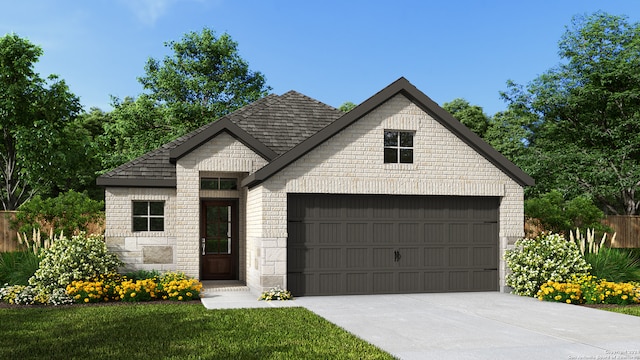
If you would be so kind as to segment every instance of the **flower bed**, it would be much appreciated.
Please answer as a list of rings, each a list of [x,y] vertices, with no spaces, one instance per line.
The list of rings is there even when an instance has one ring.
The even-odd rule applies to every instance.
[[[10,286],[6,285],[0,289],[0,302],[18,305],[61,305],[77,303],[138,302],[165,300],[174,301],[188,301],[200,299],[202,285],[198,280],[189,278],[181,273],[169,272],[160,276],[146,279],[131,280],[118,274],[102,275],[97,279],[91,280],[79,280],[73,281],[63,289],[55,289],[50,293],[45,289],[29,286],[18,285]]]
[[[634,283],[616,283],[590,276],[574,277],[571,282],[564,282],[548,281],[542,285],[537,294],[539,300],[562,302],[573,304],[612,304],[621,305],[640,304],[640,284]]]

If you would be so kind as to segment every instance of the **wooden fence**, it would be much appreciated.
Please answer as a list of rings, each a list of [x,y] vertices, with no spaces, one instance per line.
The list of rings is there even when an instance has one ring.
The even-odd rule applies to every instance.
[[[15,211],[0,211],[0,252],[6,252],[18,250],[21,248],[17,236],[17,231],[11,227],[11,222],[15,217]],[[90,223],[87,227],[87,232],[90,233],[103,234],[105,230],[104,219],[96,223]],[[49,224],[41,224],[42,232],[48,234],[51,227]],[[26,235],[31,237],[31,233]]]
[[[603,222],[612,228],[616,234],[616,239],[611,243],[611,247],[618,248],[640,248],[640,216],[629,216],[625,215],[617,216],[610,215]]]

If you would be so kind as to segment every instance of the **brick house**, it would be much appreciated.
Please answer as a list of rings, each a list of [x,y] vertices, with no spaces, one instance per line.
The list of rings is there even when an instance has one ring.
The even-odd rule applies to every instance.
[[[523,234],[523,186],[532,185],[534,180],[460,123],[402,77],[346,114],[292,90],[282,95],[270,95],[99,177],[98,184],[105,187],[107,245],[132,269],[178,270],[202,280],[238,280],[257,293],[278,285],[300,295],[359,294],[466,291],[497,291],[505,288],[506,267],[501,254]]]

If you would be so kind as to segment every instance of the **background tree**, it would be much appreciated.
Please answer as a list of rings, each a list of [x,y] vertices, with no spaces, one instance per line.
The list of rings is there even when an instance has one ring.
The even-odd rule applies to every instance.
[[[97,140],[103,172],[111,169],[160,146],[165,143],[196,129],[268,94],[271,89],[265,83],[265,79],[262,73],[249,70],[248,63],[239,56],[236,42],[226,33],[217,38],[213,31],[205,28],[201,33],[192,32],[184,35],[181,41],[164,43],[173,51],[173,56],[167,56],[161,61],[151,58],[146,63],[144,76],[138,79],[148,92],[135,98],[113,99],[114,110],[107,114],[94,113],[93,117],[104,118],[104,132]]]
[[[28,41],[14,34],[10,34],[0,38],[0,132],[2,136],[0,143],[0,176],[2,180],[0,191],[3,208],[7,210],[13,210],[36,193],[49,191],[57,185],[62,185],[63,181],[56,184],[57,180],[71,179],[69,169],[73,164],[74,151],[78,151],[78,146],[67,141],[68,127],[80,110],[79,99],[67,89],[65,82],[52,75],[48,79],[48,83],[34,71],[34,65],[42,54],[42,50]]]
[[[559,42],[560,56],[566,61],[535,79],[525,89],[511,83],[504,97],[510,101],[510,109],[523,109],[534,118],[530,123],[533,134],[527,138],[528,171],[537,181],[535,193],[542,194],[556,188],[568,199],[584,194],[594,199],[609,213],[638,214],[640,202],[636,194],[640,184],[640,70],[640,25],[628,23],[625,17],[598,12],[592,15],[575,17]]]
[[[343,112],[348,112],[355,108],[357,106],[355,103],[348,101],[346,102],[345,102],[341,105],[340,105],[338,109]]]
[[[450,102],[443,104],[443,109],[451,114],[462,123],[479,136],[484,138],[486,132],[489,126],[490,120],[488,116],[484,114],[482,107],[475,105],[470,105],[468,101],[458,98]]]

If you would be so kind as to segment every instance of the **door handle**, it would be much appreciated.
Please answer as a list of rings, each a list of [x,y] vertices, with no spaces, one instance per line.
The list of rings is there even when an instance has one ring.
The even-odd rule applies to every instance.
[[[206,253],[206,239],[204,238],[202,238],[201,241],[202,255],[204,256]]]
[[[401,255],[399,251],[397,250],[395,250],[394,253],[394,262],[399,262],[400,258],[401,260]]]

